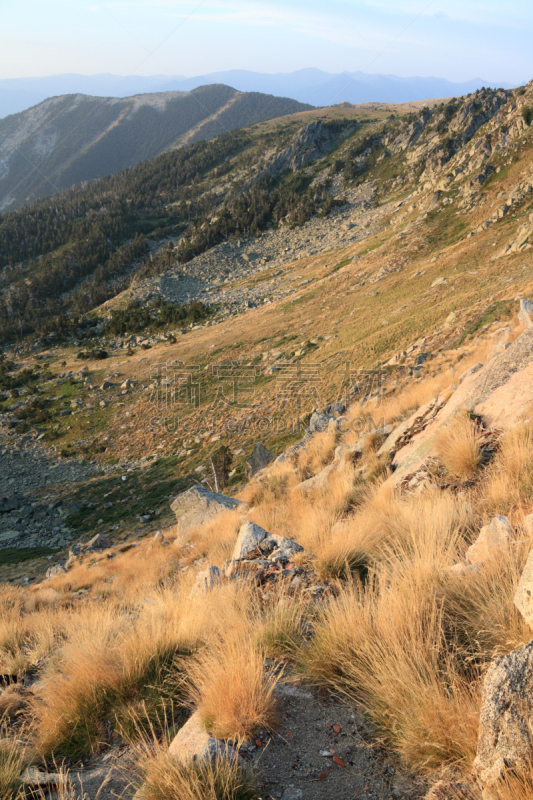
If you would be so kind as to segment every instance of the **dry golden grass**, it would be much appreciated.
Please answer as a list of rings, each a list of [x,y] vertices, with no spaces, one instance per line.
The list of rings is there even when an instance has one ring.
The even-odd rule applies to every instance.
[[[209,522],[200,528],[191,536],[193,547],[187,552],[187,562],[191,563],[198,558],[206,558],[210,564],[221,567],[224,562],[231,557],[238,531],[243,519],[243,512],[238,510],[223,512],[217,515],[215,519]]]
[[[144,782],[138,793],[139,800],[258,800],[258,796],[254,788],[254,776],[239,766],[238,758],[230,757],[216,760],[214,764],[207,762],[186,766],[182,765],[158,745],[141,760],[140,767]]]
[[[450,476],[460,479],[471,479],[476,475],[482,463],[481,434],[478,426],[474,421],[465,416],[461,416],[452,422],[450,426],[443,430],[438,436],[436,442],[436,453]]]
[[[481,570],[468,572],[460,577],[449,573],[442,586],[445,612],[445,625],[452,629],[457,637],[463,657],[476,659],[478,663],[485,663],[499,655],[521,646],[531,639],[530,629],[514,605],[513,600],[524,565],[530,550],[530,542],[518,542],[507,548],[496,552],[484,562]]]
[[[20,714],[27,706],[27,699],[22,688],[16,684],[12,684],[4,689],[0,693],[0,720],[12,720]]]
[[[448,355],[441,374],[411,384],[373,410],[355,405],[347,415],[355,426],[371,432],[360,460],[331,470],[328,481],[314,490],[301,490],[299,484],[332,462],[338,435],[330,431],[316,435],[296,457],[274,465],[239,494],[250,508],[224,514],[194,533],[187,548],[162,547],[148,541],[112,558],[90,555],[65,575],[35,589],[0,588],[0,663],[2,671],[20,673],[39,666],[41,683],[32,705],[36,750],[45,755],[80,757],[99,747],[110,733],[131,740],[174,720],[185,701],[195,703],[207,728],[218,737],[242,738],[276,724],[275,677],[265,670],[265,655],[295,659],[303,675],[313,682],[344,694],[367,711],[405,761],[422,771],[453,763],[468,769],[476,748],[480,675],[488,660],[529,640],[530,633],[511,602],[531,543],[518,541],[485,562],[479,571],[457,575],[448,569],[461,560],[488,515],[508,512],[516,525],[531,508],[533,492],[533,426],[525,425],[504,436],[494,461],[480,476],[476,488],[458,497],[450,490],[428,490],[416,496],[399,494],[385,482],[388,461],[376,455],[380,440],[372,431],[382,422],[399,421],[441,392],[449,393],[451,383],[472,363],[484,359],[472,348],[450,368]],[[296,539],[307,551],[300,561],[336,586],[336,598],[316,603],[287,584],[258,594],[252,583],[219,585],[209,594],[189,596],[197,568],[222,563],[230,556],[243,515],[272,532]],[[242,774],[234,770],[169,768],[166,752],[156,747],[146,764],[145,800],[240,797]],[[478,430],[470,420],[463,417],[439,441],[441,457],[450,474],[459,477],[475,474],[480,462]],[[0,713],[17,714],[7,690],[0,695]],[[353,430],[343,436],[345,443],[358,436]]]
[[[247,626],[213,643],[198,655],[194,663],[187,668],[192,685],[191,694],[205,728],[218,738],[247,738],[260,729],[275,727],[277,723],[275,689],[277,678],[272,672],[265,672],[264,653],[258,646],[252,630]]]
[[[380,728],[390,743],[411,765],[420,770],[433,769],[447,762],[471,765],[476,751],[479,698],[449,658],[443,633],[441,614],[436,591],[438,577],[434,568],[410,568],[404,568],[375,575],[372,586],[364,590],[348,589],[329,605],[316,627],[314,638],[300,655],[301,670],[308,679],[342,693],[365,710]]]
[[[520,518],[531,510],[531,497],[533,485],[533,424],[525,423],[505,433],[500,442],[500,451],[491,467],[488,479],[484,485],[480,502],[488,515],[505,514],[514,517]]]
[[[24,793],[21,785],[20,776],[27,763],[27,757],[20,744],[7,727],[5,723],[0,723],[0,800],[22,800]]]
[[[260,479],[252,480],[239,494],[239,499],[252,506],[282,501],[290,490],[300,482],[300,478],[293,464],[288,460],[281,462],[275,462]]]
[[[83,558],[65,574],[50,581],[47,585],[61,593],[75,592],[80,589],[89,588],[95,593],[107,598],[114,596],[122,600],[126,598],[131,601],[141,598],[147,587],[161,585],[176,569],[181,553],[173,542],[168,548],[149,540],[145,540],[126,552],[117,554],[114,558],[108,560],[107,555],[91,554]]]
[[[325,430],[314,435],[304,449],[298,454],[298,467],[302,481],[317,474],[328,464],[332,461],[337,441],[337,434],[335,430]]]

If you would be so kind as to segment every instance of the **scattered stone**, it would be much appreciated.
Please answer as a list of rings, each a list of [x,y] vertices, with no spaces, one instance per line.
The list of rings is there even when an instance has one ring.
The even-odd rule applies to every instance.
[[[304,795],[302,789],[291,787],[287,787],[284,791],[282,795],[282,800],[303,800]]]

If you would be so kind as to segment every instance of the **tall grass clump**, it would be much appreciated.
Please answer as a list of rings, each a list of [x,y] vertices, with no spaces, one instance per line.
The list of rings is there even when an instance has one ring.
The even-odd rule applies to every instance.
[[[474,477],[482,464],[483,456],[481,445],[481,434],[479,428],[474,421],[464,416],[453,421],[450,427],[443,430],[436,439],[436,450],[440,460],[451,477],[459,479],[470,479]]]
[[[330,604],[316,627],[314,639],[301,651],[300,668],[307,678],[345,696],[364,710],[384,734],[389,744],[412,766],[420,770],[430,770],[451,762],[469,767],[476,753],[479,694],[455,667],[446,643],[442,621],[442,611],[437,598],[436,577],[432,570],[418,570],[377,575],[370,587],[364,590],[348,589]]]
[[[156,722],[174,703],[179,707],[179,693],[170,682],[180,641],[174,620],[162,616],[142,618],[134,625],[117,616],[115,624],[91,638],[82,637],[81,642],[71,642],[65,646],[58,672],[53,672],[44,683],[42,690],[33,703],[38,738],[36,744],[39,754],[60,757],[82,757],[95,750],[110,738],[106,720],[110,720],[112,727],[111,736],[126,735],[137,727],[139,718]]]
[[[239,766],[238,756],[218,759],[213,763],[207,761],[185,765],[159,747],[155,753],[146,757],[141,763],[141,771],[144,783],[139,792],[139,800],[260,800],[254,786],[253,774]]]
[[[488,514],[523,515],[531,510],[533,503],[533,425],[529,423],[524,423],[508,430],[501,438],[499,451],[491,467],[490,474],[484,486],[480,502]]]
[[[195,662],[189,667],[188,672],[191,682],[191,696],[205,728],[218,738],[246,738],[259,729],[276,727],[277,722],[275,688],[278,678],[271,672],[265,672],[264,660],[265,655],[254,639],[251,632],[243,630],[222,639],[200,652]]]
[[[24,794],[20,778],[23,771],[26,765],[26,757],[19,744],[10,734],[6,727],[5,722],[0,725],[0,800],[22,800]]]

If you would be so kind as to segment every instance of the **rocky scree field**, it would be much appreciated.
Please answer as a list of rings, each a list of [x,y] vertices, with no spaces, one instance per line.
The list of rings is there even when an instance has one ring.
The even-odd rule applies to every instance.
[[[511,92],[483,92],[401,118],[328,129],[326,122],[280,133],[284,143],[242,180],[261,182],[261,172],[280,169],[279,184],[306,169],[311,184],[324,174],[330,213],[308,209],[306,220],[275,220],[257,232],[235,231],[189,259],[185,248],[209,226],[198,218],[187,235],[145,242],[162,273],[137,279],[73,324],[5,345],[1,366],[2,415],[0,689],[0,788],[6,798],[51,794],[59,797],[224,798],[529,798],[533,794],[529,727],[533,438],[531,429],[532,287],[529,266],[533,184],[528,116],[533,88]],[[12,297],[30,260],[7,272]],[[237,403],[231,391],[236,376],[247,381]],[[7,225],[25,225],[23,216],[7,216]],[[265,297],[253,294],[264,280]]]

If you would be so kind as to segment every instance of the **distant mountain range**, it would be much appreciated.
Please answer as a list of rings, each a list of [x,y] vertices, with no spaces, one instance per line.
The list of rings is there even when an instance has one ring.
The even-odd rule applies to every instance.
[[[359,72],[334,74],[311,68],[290,73],[268,74],[242,70],[219,72],[189,78],[163,75],[126,77],[110,74],[103,74],[90,76],[73,74],[58,75],[39,78],[0,79],[0,118],[23,110],[52,96],[79,93],[98,96],[127,97],[135,94],[168,91],[190,91],[201,86],[223,83],[243,92],[259,92],[293,99],[316,106],[329,106],[346,100],[354,104],[372,102],[402,102],[465,95],[484,86],[514,88],[508,83],[497,84],[477,78],[461,83],[455,83],[436,77],[400,77],[392,75],[367,75]]]
[[[0,120],[0,211],[12,210],[40,197],[52,194],[71,185],[94,179],[126,168],[165,152],[199,140],[209,140],[221,134],[262,121],[312,108],[295,100],[257,93],[243,93],[224,85],[212,85],[197,88],[192,91],[172,91],[144,94],[120,99],[71,94],[50,98],[27,110]]]

